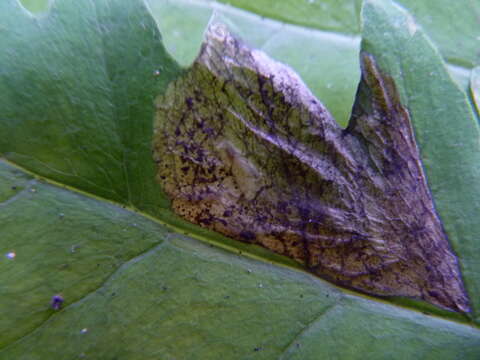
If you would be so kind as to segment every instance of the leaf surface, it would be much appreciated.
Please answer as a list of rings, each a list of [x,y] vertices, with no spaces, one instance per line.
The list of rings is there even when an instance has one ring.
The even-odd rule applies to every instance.
[[[415,18],[417,23],[424,28],[428,34],[438,46],[442,54],[447,61],[453,64],[468,68],[480,63],[479,39],[480,33],[480,5],[477,1],[465,0],[460,0],[453,3],[447,0],[440,0],[435,2],[412,0],[398,0],[398,4],[404,6]],[[356,0],[339,1],[329,0],[325,1],[309,0],[302,1],[292,0],[277,1],[273,0],[260,0],[253,2],[246,0],[220,0],[221,2],[239,7],[270,18],[306,27],[346,34],[360,34],[362,30],[360,12],[362,1]],[[207,3],[214,3],[210,0],[201,0]]]
[[[0,193],[11,193],[1,204],[0,220],[3,228],[0,254],[15,253],[13,260],[2,255],[0,266],[3,291],[0,297],[1,331],[0,358],[57,359],[85,358],[102,359],[108,358],[143,359],[148,358],[225,359],[297,357],[311,359],[338,353],[338,346],[348,341],[344,351],[352,359],[364,357],[357,351],[366,347],[379,358],[386,354],[393,359],[402,359],[412,354],[445,355],[474,359],[480,350],[480,331],[468,326],[350,295],[325,282],[303,272],[247,258],[174,232],[143,216],[115,205],[44,183],[0,160]],[[59,292],[65,300],[62,310],[54,311],[49,304],[51,297]]]
[[[0,22],[7,31],[3,31],[1,39],[3,50],[0,55],[0,87],[2,112],[0,116],[0,133],[10,135],[0,138],[0,154],[40,175],[101,196],[154,212],[168,205],[154,180],[154,170],[150,157],[151,120],[153,116],[153,99],[180,70],[165,52],[157,29],[142,1],[109,4],[104,1],[73,4],[63,1],[56,1],[47,16],[32,17],[14,0],[7,0],[0,3]]]
[[[301,271],[288,261],[186,224],[171,214],[168,201],[154,178],[156,173],[150,155],[154,97],[164,92],[168,83],[180,74],[181,69],[164,50],[156,25],[141,1],[102,1],[74,2],[58,0],[53,5],[48,16],[36,18],[30,16],[13,0],[0,2],[0,89],[1,93],[0,152],[4,158],[27,169],[30,174],[0,161],[0,219],[2,227],[0,269],[3,289],[0,302],[0,358],[69,359],[78,357],[139,359],[158,358],[316,358],[320,355],[333,356],[341,349],[343,358],[363,358],[366,350],[375,358],[404,358],[419,354],[436,358],[477,358],[480,352],[478,328],[457,322],[469,320],[414,303],[407,306],[438,314],[434,316],[347,292]],[[474,273],[478,265],[474,242],[454,247],[460,255],[470,297],[478,292]],[[66,299],[62,310],[55,311],[49,307],[50,297],[59,293]],[[154,215],[155,219],[122,208],[126,203]],[[460,92],[452,99],[459,108],[464,109],[464,98]],[[53,180],[57,185],[45,183],[31,173]],[[467,122],[459,133],[471,132]],[[91,194],[73,192],[71,187]]]

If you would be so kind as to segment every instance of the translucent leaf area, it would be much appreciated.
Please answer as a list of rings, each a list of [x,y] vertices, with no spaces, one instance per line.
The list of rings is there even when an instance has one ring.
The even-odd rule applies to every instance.
[[[191,64],[198,53],[204,32],[209,22],[215,22],[227,24],[229,29],[251,46],[264,51],[273,58],[293,67],[313,92],[329,110],[340,124],[345,126],[348,121],[360,75],[358,58],[360,39],[358,34],[343,34],[283,23],[215,2],[183,0],[148,0],[149,6],[163,36],[165,45],[174,58],[182,65],[187,66]]]

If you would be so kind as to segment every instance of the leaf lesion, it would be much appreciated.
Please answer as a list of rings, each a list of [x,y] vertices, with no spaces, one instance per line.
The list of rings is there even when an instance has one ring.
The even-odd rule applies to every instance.
[[[253,50],[231,35],[224,26],[214,25],[209,30],[200,54],[190,69],[170,86],[166,94],[159,99],[154,139],[154,158],[158,165],[157,177],[171,200],[173,210],[187,220],[245,242],[254,243],[294,259],[318,275],[341,285],[371,294],[383,296],[405,296],[422,299],[438,306],[457,311],[468,311],[469,307],[455,256],[451,250],[428,188],[407,109],[401,103],[392,79],[380,71],[373,56],[362,54],[362,77],[349,126],[343,130],[291,69],[270,59],[260,51]]]

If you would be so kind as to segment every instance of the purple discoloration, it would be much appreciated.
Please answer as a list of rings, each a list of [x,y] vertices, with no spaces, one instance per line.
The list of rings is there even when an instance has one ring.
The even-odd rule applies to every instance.
[[[62,296],[60,295],[54,295],[51,300],[50,304],[53,310],[60,310],[63,304],[64,300]]]

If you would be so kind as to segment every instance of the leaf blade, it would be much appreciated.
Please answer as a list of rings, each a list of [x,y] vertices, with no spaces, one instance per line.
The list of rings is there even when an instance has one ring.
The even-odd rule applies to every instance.
[[[382,69],[392,75],[399,87],[402,101],[410,111],[428,181],[437,209],[453,248],[459,257],[465,282],[473,303],[475,317],[478,317],[480,279],[474,274],[478,273],[476,256],[478,248],[476,237],[480,230],[476,217],[480,193],[480,172],[477,165],[480,160],[480,151],[478,144],[480,131],[465,93],[451,79],[437,50],[420,29],[416,27],[414,20],[401,8],[392,3],[369,0],[364,5],[364,29],[363,48],[376,55]]]

